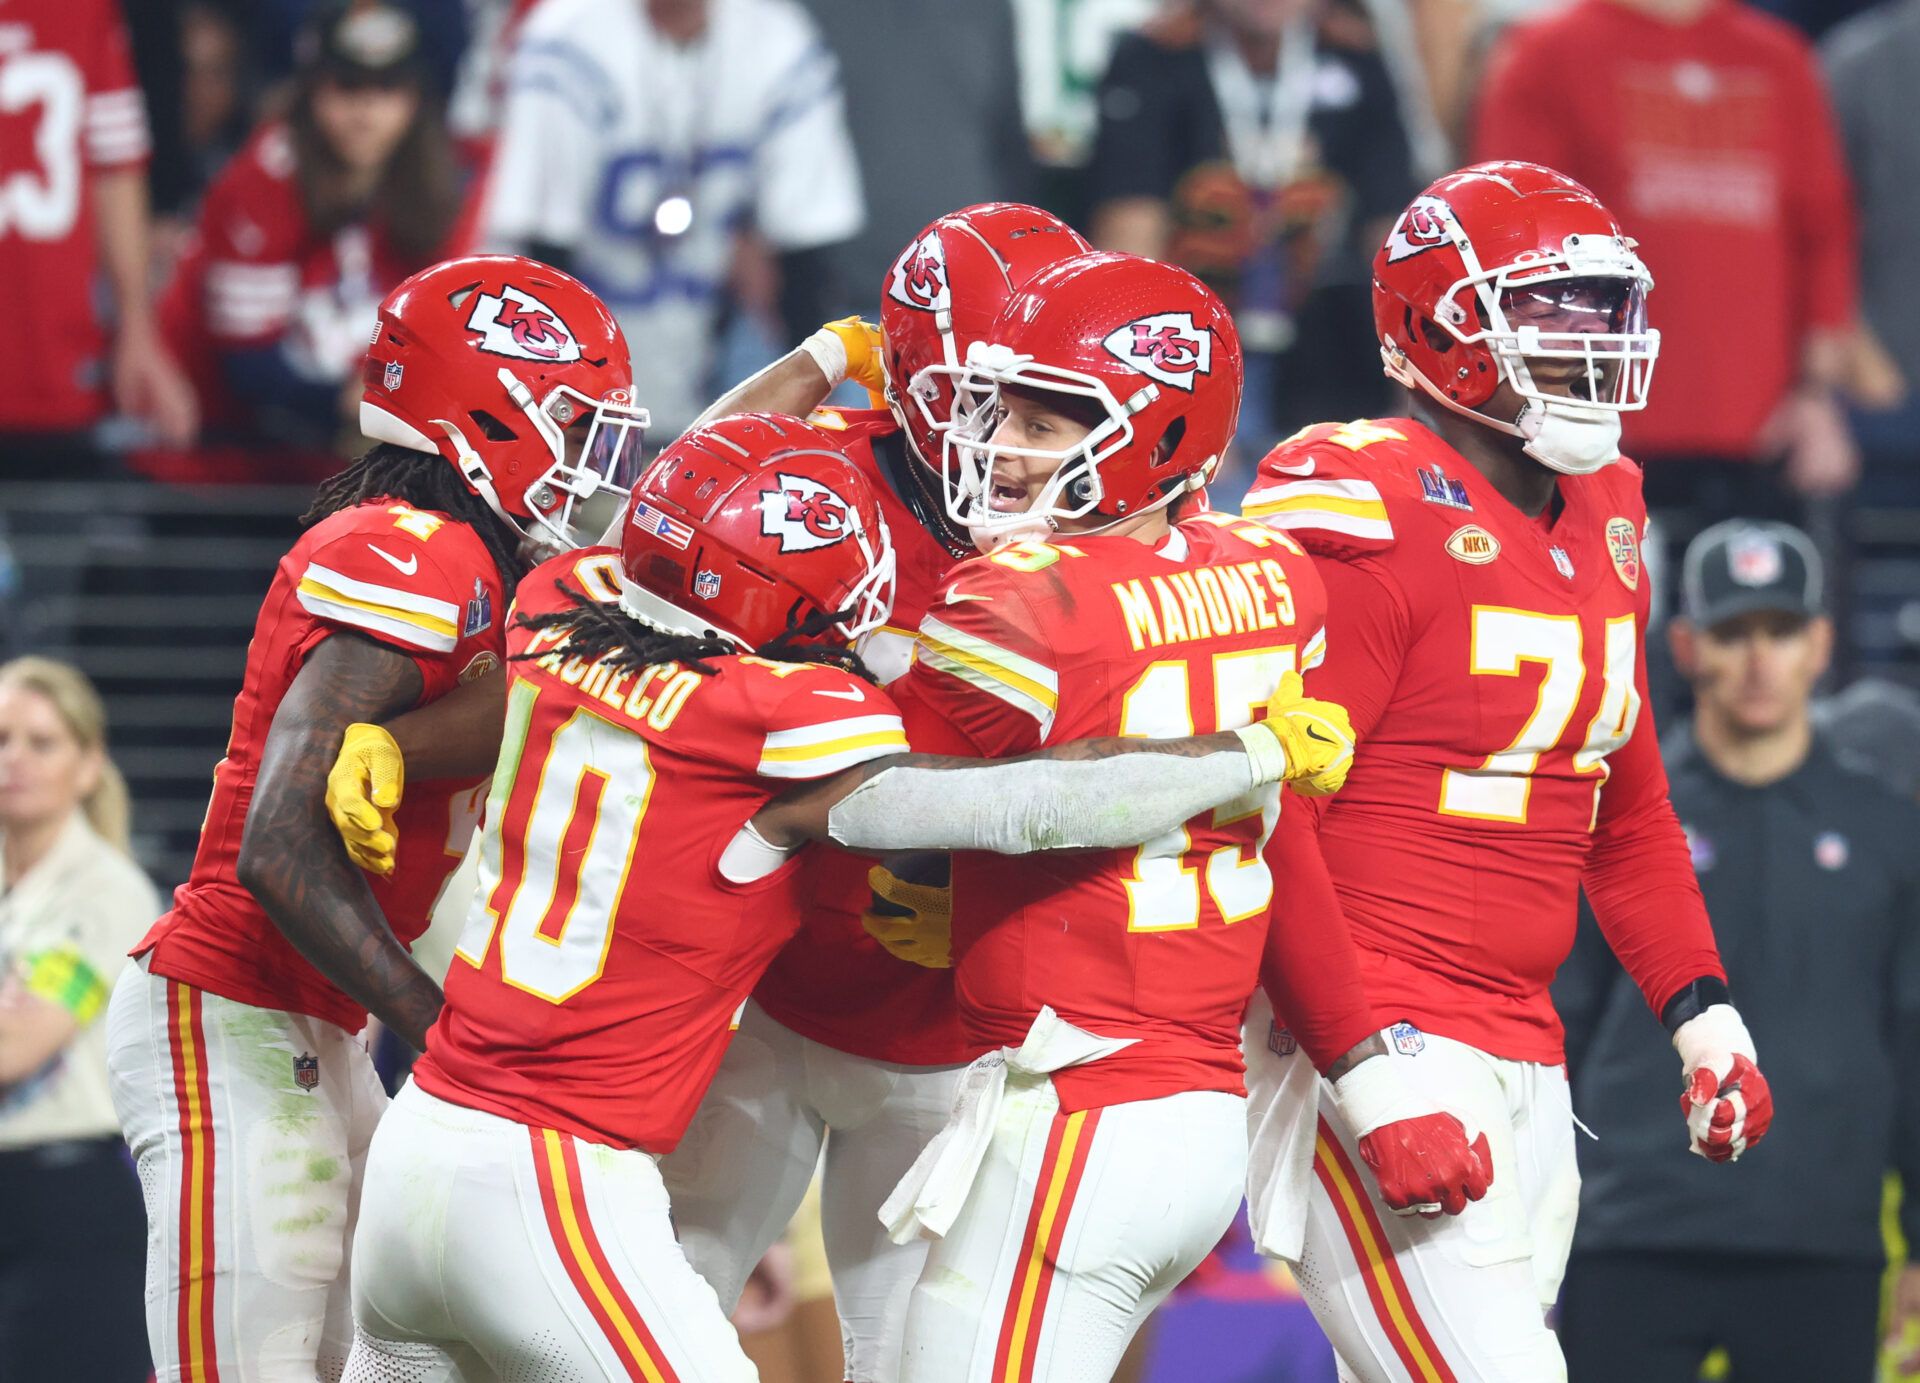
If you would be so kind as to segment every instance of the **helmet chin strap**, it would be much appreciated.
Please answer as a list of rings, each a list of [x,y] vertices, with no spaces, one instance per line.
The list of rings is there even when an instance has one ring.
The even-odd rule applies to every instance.
[[[1437,388],[1405,355],[1386,343],[1381,350],[1386,374],[1400,383],[1417,387],[1446,409],[1521,440],[1525,454],[1548,468],[1569,475],[1592,474],[1619,459],[1620,418],[1615,410],[1586,407],[1571,399],[1548,402],[1528,398],[1511,424],[1454,400]]]

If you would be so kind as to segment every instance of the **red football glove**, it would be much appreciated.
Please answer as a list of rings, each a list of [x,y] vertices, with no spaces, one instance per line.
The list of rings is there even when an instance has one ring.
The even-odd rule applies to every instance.
[[[1734,1161],[1768,1132],[1774,1112],[1770,1088],[1757,1066],[1752,1040],[1734,1007],[1717,1003],[1678,1027],[1672,1040],[1682,1059],[1686,1087],[1679,1102],[1689,1130],[1689,1150],[1714,1163]]]
[[[1335,1103],[1357,1140],[1360,1154],[1373,1172],[1383,1201],[1397,1214],[1455,1215],[1486,1194],[1494,1177],[1488,1138],[1482,1133],[1470,1141],[1464,1124],[1409,1088],[1386,1058],[1365,1059],[1332,1084]]]

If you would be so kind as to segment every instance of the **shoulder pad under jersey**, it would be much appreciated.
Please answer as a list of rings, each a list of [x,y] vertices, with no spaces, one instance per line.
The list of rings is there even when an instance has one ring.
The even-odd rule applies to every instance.
[[[1312,554],[1340,557],[1382,552],[1395,545],[1401,528],[1416,520],[1410,510],[1430,503],[1458,512],[1468,506],[1462,482],[1447,472],[1428,432],[1404,419],[1364,419],[1344,423],[1315,425],[1283,441],[1262,460],[1254,486],[1243,501],[1243,515],[1291,534]]]

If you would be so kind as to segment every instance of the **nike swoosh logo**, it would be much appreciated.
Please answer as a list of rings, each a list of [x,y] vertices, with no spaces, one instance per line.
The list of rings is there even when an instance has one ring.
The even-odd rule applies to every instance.
[[[950,590],[945,597],[945,604],[951,605],[968,601],[975,601],[992,603],[992,597],[976,594],[968,594],[955,590]]]
[[[1308,738],[1327,744],[1337,745],[1339,740],[1320,733],[1318,729],[1310,724],[1306,727],[1305,732]]]
[[[1302,462],[1291,465],[1273,462],[1270,469],[1288,475],[1303,476],[1310,475],[1316,469],[1316,458],[1310,457]]]
[[[391,565],[402,575],[411,576],[416,573],[418,566],[418,554],[411,554],[404,562],[377,546],[369,543],[369,549]]]
[[[826,697],[851,701],[860,701],[864,699],[864,694],[858,689],[843,690],[839,691],[823,689],[816,689],[814,694]]]

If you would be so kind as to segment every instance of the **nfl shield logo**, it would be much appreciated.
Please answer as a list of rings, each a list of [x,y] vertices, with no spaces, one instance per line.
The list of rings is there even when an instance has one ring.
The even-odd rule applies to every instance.
[[[1276,1022],[1271,1022],[1267,1041],[1270,1051],[1279,1056],[1284,1057],[1292,1055],[1297,1049],[1297,1041],[1288,1029],[1282,1027]]]
[[[1424,1037],[1420,1030],[1411,1023],[1401,1022],[1389,1029],[1389,1034],[1397,1051],[1404,1055],[1415,1056],[1424,1049]]]
[[[1564,578],[1569,580],[1573,579],[1575,573],[1573,564],[1570,557],[1564,549],[1558,546],[1552,546],[1550,550],[1550,556],[1556,569]]]
[[[317,1058],[310,1054],[303,1054],[293,1059],[294,1082],[298,1088],[308,1091],[315,1089],[319,1083],[319,1070]]]
[[[383,386],[389,392],[395,391],[401,386],[405,369],[400,362],[387,362],[384,369]]]
[[[721,588],[721,578],[718,573],[708,570],[698,570],[693,583],[693,593],[701,599],[710,600],[717,598]]]

